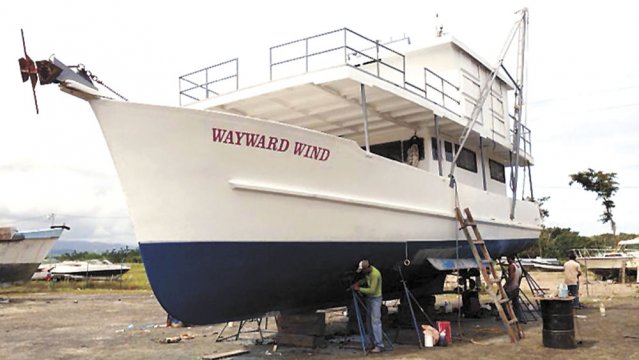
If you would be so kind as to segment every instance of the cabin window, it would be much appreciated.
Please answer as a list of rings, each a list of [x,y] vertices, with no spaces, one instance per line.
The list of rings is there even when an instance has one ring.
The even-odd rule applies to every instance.
[[[452,162],[454,158],[453,149],[452,143],[445,141],[444,144],[445,153],[445,157],[446,161]]]
[[[432,157],[433,160],[438,160],[439,157],[437,143],[437,139],[433,137],[434,138],[431,138]]]
[[[393,141],[395,142],[382,143],[380,144],[370,145],[370,151],[375,154],[382,156],[389,159],[401,162],[403,161],[402,152],[402,146],[401,141]]]
[[[463,148],[458,158],[457,162],[457,166],[466,170],[477,173],[478,171],[477,165],[476,156],[475,152],[465,148]],[[452,142],[444,141],[444,147],[445,157],[446,161],[450,162],[454,159],[453,146]],[[437,146],[437,142],[436,138],[431,138],[431,143],[433,156],[433,160],[438,160]],[[455,144],[454,148],[458,151],[459,149],[459,145]]]
[[[370,152],[382,156],[386,158],[400,162],[407,162],[409,157],[409,152],[413,144],[417,146],[420,161],[424,159],[424,143],[423,139],[416,136],[414,136],[407,140],[390,142],[372,145],[370,145]],[[365,146],[361,148],[365,150]]]
[[[457,166],[463,169],[476,173],[478,172],[476,156],[475,152],[470,150],[466,148],[462,148],[457,161]],[[459,145],[455,145],[456,151],[459,151]]]
[[[490,159],[489,158],[489,163],[490,175],[491,179],[498,181],[502,183],[505,183],[505,168],[503,164],[497,162]]]

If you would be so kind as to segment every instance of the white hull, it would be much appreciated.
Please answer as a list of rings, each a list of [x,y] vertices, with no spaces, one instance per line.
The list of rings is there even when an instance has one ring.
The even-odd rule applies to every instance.
[[[10,240],[0,240],[0,283],[6,283],[21,282],[29,280],[34,272],[53,246],[55,242],[59,237],[64,229],[59,229],[18,232],[14,238]]]
[[[459,235],[453,214],[455,195],[446,178],[365,152],[353,141],[280,123],[213,112],[99,100],[92,100],[91,104],[100,123],[125,192],[138,242],[211,241],[357,241],[431,241],[458,239]],[[486,240],[537,238],[539,231],[539,214],[535,203],[517,202],[517,218],[509,220],[509,197],[458,184],[461,206],[471,208]],[[261,135],[277,139],[274,149],[285,139],[290,143],[286,152],[246,145],[246,139],[229,138],[213,141],[213,129]],[[331,152],[324,161],[294,154],[295,143],[309,144]]]

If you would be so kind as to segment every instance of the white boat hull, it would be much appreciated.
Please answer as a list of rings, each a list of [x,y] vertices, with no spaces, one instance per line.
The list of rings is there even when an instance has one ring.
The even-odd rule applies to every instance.
[[[0,284],[7,284],[18,283],[28,281],[61,234],[64,229],[59,229],[18,232],[14,239],[10,240],[0,240]]]

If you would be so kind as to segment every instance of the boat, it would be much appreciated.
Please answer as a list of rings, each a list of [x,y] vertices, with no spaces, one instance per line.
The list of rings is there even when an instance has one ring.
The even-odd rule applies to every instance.
[[[533,267],[538,270],[551,271],[563,271],[564,268],[560,261],[556,258],[545,258],[538,257],[529,260]]]
[[[627,254],[634,257],[634,258],[638,259],[637,262],[639,266],[639,249],[636,247],[632,247],[635,246],[639,246],[639,237],[636,238],[627,240],[623,240],[618,243],[618,247],[620,251],[622,251]]]
[[[446,273],[475,266],[467,241],[459,230],[454,208],[470,208],[493,258],[522,251],[537,241],[542,225],[537,203],[520,199],[519,187],[509,196],[505,169],[511,168],[516,186],[518,172],[533,165],[530,131],[522,119],[522,91],[516,91],[514,116],[509,113],[509,96],[524,80],[514,79],[498,65],[490,64],[459,40],[447,34],[421,43],[405,41],[387,45],[345,28],[270,47],[269,81],[239,87],[239,59],[234,59],[181,76],[180,99],[192,102],[178,106],[162,106],[123,101],[97,88],[84,68],[70,68],[55,57],[37,63],[40,83],[58,83],[61,90],[87,101],[97,117],[123,188],[148,278],[159,303],[174,317],[191,324],[208,324],[258,317],[270,311],[295,312],[345,305],[351,297],[347,293],[359,261],[365,257],[383,273],[385,299],[400,298],[402,275],[418,296],[442,293]],[[527,11],[516,23],[518,34],[526,29]]]
[[[576,260],[588,270],[599,276],[604,280],[618,277],[623,267],[627,274],[635,274],[639,263],[638,259],[632,254],[628,254],[618,247],[617,248],[581,249],[574,249],[570,250],[576,255]]]
[[[537,257],[533,258],[519,258],[518,260],[521,266],[528,271],[532,270],[547,271],[563,271],[563,266],[558,259],[554,258],[548,258]],[[501,265],[506,267],[508,263],[506,257],[502,257],[500,260]]]
[[[28,281],[53,246],[55,242],[61,235],[63,231],[70,228],[62,224],[61,226],[52,226],[48,229],[25,231],[19,231],[14,227],[4,227],[0,228],[0,285],[4,286],[22,283]]]
[[[130,266],[123,264],[115,264],[105,259],[92,259],[85,261],[64,261],[56,263],[42,264],[32,278],[35,280],[80,280],[89,278],[96,279],[106,279],[110,280],[117,279],[130,270]]]

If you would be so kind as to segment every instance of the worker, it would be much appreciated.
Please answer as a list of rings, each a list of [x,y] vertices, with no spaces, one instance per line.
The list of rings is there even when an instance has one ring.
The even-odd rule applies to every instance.
[[[372,332],[372,340],[374,346],[371,352],[376,353],[382,352],[384,348],[381,317],[382,295],[382,276],[378,269],[371,265],[368,260],[365,259],[359,262],[357,272],[365,274],[365,278],[353,284],[351,289],[358,291],[366,296],[366,302],[368,310],[367,325],[370,335]]]
[[[573,308],[581,308],[581,305],[579,301],[579,278],[581,275],[580,264],[576,260],[575,254],[571,252],[569,255],[569,260],[564,265],[564,281],[568,288],[569,295],[574,297],[573,304]]]
[[[515,261],[515,256],[512,255],[507,256],[508,266],[508,277],[504,286],[507,295],[511,302],[515,315],[520,323],[525,324],[527,323],[527,321],[519,300],[520,286],[523,271],[520,264]]]

